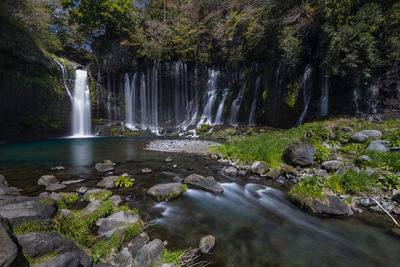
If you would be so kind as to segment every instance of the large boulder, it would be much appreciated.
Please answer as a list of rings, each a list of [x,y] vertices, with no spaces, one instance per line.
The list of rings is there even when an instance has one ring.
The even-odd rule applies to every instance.
[[[316,152],[316,150],[313,146],[313,145],[309,143],[299,142],[295,142],[297,143],[292,143],[286,146],[286,147],[283,154],[283,160],[288,164],[295,166],[299,165],[300,166],[304,167],[309,166],[313,164],[313,156]]]
[[[325,161],[322,165],[323,168],[328,171],[333,172],[334,172],[340,169],[341,168],[345,167],[345,164],[343,162],[336,160],[331,160],[329,161]]]
[[[178,183],[164,183],[162,184],[158,184],[151,187],[147,192],[147,194],[152,196],[158,201],[167,201],[173,198],[175,198],[179,196],[184,193],[184,188],[182,184]]]
[[[269,167],[267,163],[260,161],[255,161],[251,166],[251,171],[256,174],[261,174],[259,175],[266,173],[269,169]]]
[[[58,255],[51,259],[42,263],[36,264],[35,267],[56,267],[54,266],[61,267],[91,267],[92,265],[92,258],[86,254],[83,250],[75,250]]]
[[[202,176],[198,174],[191,174],[184,179],[184,183],[191,185],[210,191],[214,193],[219,194],[223,192],[223,189],[221,185],[217,182],[216,182],[214,178],[210,176],[206,177]]]
[[[25,197],[18,196],[14,197],[7,197],[1,200],[0,201],[0,216],[7,218],[12,225],[17,225],[25,221],[38,220],[50,221],[50,220],[56,212],[57,208],[56,202],[51,199],[44,199]]]
[[[119,178],[119,176],[106,176],[108,177],[104,177],[98,184],[97,182],[97,186],[103,187],[108,189],[116,187],[115,186],[115,180]]]
[[[119,212],[114,214],[110,216],[103,220],[99,228],[98,232],[100,236],[97,238],[102,239],[107,239],[111,238],[113,234],[118,233],[120,233],[131,224],[140,222],[140,221],[139,217],[135,214],[129,211],[121,211]]]
[[[96,163],[95,165],[95,169],[99,172],[105,172],[114,170],[114,163],[112,161],[108,160],[104,160],[104,162],[102,163]]]
[[[351,140],[354,142],[360,143],[364,143],[371,138],[377,138],[377,139],[381,138],[382,134],[380,131],[374,130],[365,130],[358,132],[351,137]]]
[[[2,184],[0,184],[0,197],[5,196],[16,196],[20,195],[20,190],[16,188],[6,186]]]
[[[390,142],[382,140],[378,140],[374,141],[371,141],[367,147],[366,150],[373,150],[378,151],[387,152],[389,151],[388,146],[390,143]]]
[[[0,250],[0,266],[11,266],[18,254],[18,249],[17,245],[14,240],[11,229],[9,225],[8,221],[0,216],[0,243],[1,241]]]
[[[163,247],[162,241],[158,239],[155,239],[142,247],[137,253],[136,257],[134,259],[134,266],[137,267],[147,267],[152,264],[160,263],[162,259]]]
[[[0,175],[0,186],[4,186],[7,187],[8,185],[8,184],[4,176],[2,175]]]
[[[47,187],[53,184],[59,183],[58,179],[53,175],[44,175],[40,177],[38,181],[38,185],[46,186]]]
[[[207,253],[214,247],[215,243],[215,237],[211,235],[208,235],[201,238],[199,244],[199,249],[201,252],[206,254]]]

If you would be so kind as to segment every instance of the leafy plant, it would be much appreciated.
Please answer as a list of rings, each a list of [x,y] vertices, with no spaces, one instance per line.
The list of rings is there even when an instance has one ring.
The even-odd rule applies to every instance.
[[[305,178],[299,181],[289,192],[289,196],[294,199],[300,202],[304,203],[313,201],[313,199],[322,199],[322,200],[326,199],[326,198],[322,192],[322,190],[324,186],[324,181],[320,178],[313,176],[311,177]]]
[[[315,161],[321,163],[325,161],[329,160],[331,152],[331,149],[319,143],[315,143],[314,146],[317,152],[313,155]]]
[[[133,182],[136,180],[129,176],[124,176],[122,175],[114,181],[115,188],[116,187],[123,187],[127,188],[133,185]]]
[[[165,249],[163,255],[163,263],[171,263],[176,265],[174,266],[180,266],[181,262],[181,260],[180,258],[184,251],[182,250],[172,251],[168,251],[170,250]]]
[[[389,174],[387,174],[379,176],[378,180],[380,184],[387,187],[390,191],[394,189],[398,189],[400,185],[400,177],[397,176],[391,173]]]

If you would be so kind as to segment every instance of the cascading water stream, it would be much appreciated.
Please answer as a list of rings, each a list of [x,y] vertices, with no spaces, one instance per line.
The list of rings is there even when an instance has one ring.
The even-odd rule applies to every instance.
[[[223,124],[223,118],[224,108],[225,102],[229,92],[229,88],[225,88],[227,89],[224,89],[221,101],[218,108],[216,116],[215,124]]]
[[[69,97],[70,97],[71,101],[73,101],[73,98],[70,92],[66,79],[66,70],[64,66],[56,59],[53,60],[60,66],[60,67],[62,71],[63,83]]]
[[[260,86],[261,76],[258,76],[256,80],[255,94],[254,97],[253,101],[252,101],[250,114],[249,121],[249,125],[252,126],[256,125],[256,112],[257,100]]]
[[[72,120],[73,137],[86,137],[91,136],[91,116],[90,93],[89,88],[87,82],[87,70],[76,70],[75,75],[75,80],[73,100],[73,122]]]
[[[298,125],[301,125],[307,113],[309,105],[311,98],[311,94],[308,82],[312,71],[310,64],[308,64],[305,69],[305,71],[303,77],[303,93],[304,109],[298,121]]]
[[[245,82],[240,89],[236,99],[232,102],[230,118],[230,124],[234,126],[235,126],[239,123],[237,121],[238,119],[239,111],[243,101],[244,97],[244,89],[245,89],[247,84]]]
[[[318,115],[322,116],[322,117],[327,115],[328,113],[329,95],[329,77],[327,73],[326,69],[323,69],[323,76],[321,90],[320,114]]]
[[[211,125],[212,123],[213,109],[215,101],[217,97],[217,80],[219,76],[219,71],[217,70],[209,70],[209,79],[207,83],[208,90],[207,93],[206,97],[207,101],[205,106],[203,110],[203,113],[200,119],[198,126],[202,124],[207,124]]]

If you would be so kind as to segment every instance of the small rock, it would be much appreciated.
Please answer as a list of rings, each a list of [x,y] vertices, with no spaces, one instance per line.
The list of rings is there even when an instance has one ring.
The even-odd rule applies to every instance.
[[[355,134],[351,137],[351,141],[353,142],[360,143],[364,143],[370,138],[366,135],[361,133],[357,133]]]
[[[40,177],[38,181],[38,185],[49,186],[53,184],[59,183],[58,179],[53,175],[44,175]]]
[[[370,168],[368,169],[364,172],[368,175],[371,175],[378,174],[378,170],[374,169],[375,168]]]
[[[158,184],[151,187],[147,192],[147,194],[152,196],[158,201],[167,201],[173,198],[175,198],[179,196],[184,193],[184,188],[182,184],[180,183],[164,183],[162,184]]]
[[[236,175],[238,171],[235,167],[229,167],[225,169],[224,168],[224,173],[227,175],[232,175],[230,176],[235,175]]]
[[[83,194],[89,189],[87,187],[83,186],[79,188],[75,191],[78,192],[79,194]]]
[[[57,170],[55,171],[63,170],[66,168],[62,166],[54,166],[56,167],[52,167],[51,170]]]
[[[46,191],[55,191],[60,190],[66,187],[67,186],[62,184],[56,183],[51,185],[50,185],[45,188]]]
[[[174,166],[173,164],[173,168],[177,168],[179,166],[175,164]]]
[[[67,185],[78,183],[82,182],[83,181],[85,180],[83,179],[78,179],[74,180],[67,180],[62,182],[62,184]]]
[[[184,183],[191,185],[210,191],[214,193],[219,194],[223,192],[223,189],[221,185],[217,182],[216,182],[214,178],[210,176],[206,177],[196,174],[191,174],[184,179]]]
[[[167,157],[164,161],[168,163],[168,162],[172,162],[173,161],[172,157],[168,156],[170,157]]]
[[[162,267],[176,267],[176,265],[172,263],[164,263],[164,264],[160,266]]]
[[[275,179],[279,177],[281,173],[280,170],[279,170],[275,168],[271,168],[266,174],[267,177],[273,179]]]
[[[239,170],[238,173],[239,176],[244,176],[248,175],[248,170]]]
[[[115,163],[108,159],[107,159],[103,161],[103,163],[108,164],[117,165]]]
[[[176,176],[173,178],[173,182],[178,183],[182,183],[183,181],[184,180],[180,177]]]
[[[344,167],[346,165],[342,162],[337,160],[332,160],[328,161],[325,161],[322,165],[323,168],[329,171],[333,172],[339,170],[339,169]]]
[[[150,265],[161,261],[162,257],[163,248],[162,241],[158,239],[155,239],[142,247],[137,253],[136,257],[134,259],[134,266],[137,267],[147,267]]]
[[[357,133],[363,134],[369,137],[370,138],[378,138],[378,139],[382,137],[382,133],[380,131],[376,130],[364,130]]]
[[[114,195],[112,196],[108,199],[114,202],[116,206],[118,206],[122,203],[122,199],[121,196],[118,195]]]
[[[278,176],[280,177],[277,177],[275,181],[281,184],[285,184],[287,180],[286,179],[286,178],[282,176]],[[291,179],[293,179],[292,177]]]
[[[315,176],[325,178],[329,176],[329,174],[326,170],[320,169],[313,169],[312,172]]]
[[[60,215],[63,216],[70,216],[72,213],[72,211],[67,209],[61,209],[60,211]]]
[[[98,210],[98,209],[101,205],[104,202],[101,200],[94,200],[89,203],[83,211],[81,215],[81,216],[85,216],[89,215]]]
[[[214,247],[215,243],[215,237],[211,235],[208,235],[201,238],[199,244],[199,249],[202,253],[206,254],[207,253]]]
[[[268,171],[269,167],[267,163],[261,161],[257,161],[253,163],[250,168],[252,172],[256,174],[261,174],[259,175],[266,173]]]
[[[367,150],[373,150],[387,152],[389,151],[388,146],[390,143],[390,142],[382,140],[377,140],[375,141],[371,141],[366,149]]]
[[[140,171],[144,174],[148,174],[152,172],[152,170],[148,168],[144,168]]]
[[[108,177],[104,177],[98,184],[97,182],[97,186],[103,187],[108,189],[113,188],[115,187],[114,182],[115,184],[115,180],[119,178],[119,176],[106,176]]]
[[[366,207],[375,206],[377,205],[375,201],[374,201],[370,198],[365,198],[358,200],[358,203],[363,206]]]
[[[131,267],[131,266],[133,262],[133,258],[131,254],[128,250],[127,248],[123,248],[120,252],[114,259],[112,262],[113,265],[121,267]]]
[[[304,167],[309,166],[313,164],[313,156],[316,152],[316,150],[313,146],[312,144],[308,143],[300,142],[296,142],[298,143],[294,143],[287,145],[284,151],[283,156],[285,163],[295,166],[300,165],[298,166]]]
[[[104,162],[102,163],[96,163],[95,165],[95,169],[99,172],[105,172],[114,170],[114,163],[112,161],[108,160],[104,160]]]
[[[371,160],[371,158],[370,157],[366,155],[363,155],[357,158],[359,159],[356,159],[360,162],[370,162]]]

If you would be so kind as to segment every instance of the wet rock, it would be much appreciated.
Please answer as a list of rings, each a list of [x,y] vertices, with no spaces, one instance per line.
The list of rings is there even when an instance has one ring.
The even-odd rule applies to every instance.
[[[40,177],[38,181],[38,185],[42,185],[47,187],[53,184],[59,183],[58,179],[53,175],[44,175]]]
[[[179,196],[184,193],[184,188],[182,184],[180,183],[162,183],[164,184],[159,184],[152,186],[149,190],[148,188],[147,194],[152,196],[158,201],[167,201],[173,198],[175,198]]]
[[[135,257],[136,256],[138,251],[146,244],[148,243],[150,239],[149,239],[148,235],[144,232],[142,232],[134,237],[130,242],[126,244],[126,247],[133,257]]]
[[[266,173],[266,177],[273,179],[275,179],[279,177],[281,173],[280,170],[276,169],[277,168],[273,168],[271,169]]]
[[[357,133],[355,134],[351,137],[351,141],[357,143],[364,143],[370,138],[366,135],[361,133]]]
[[[103,201],[101,200],[96,200],[89,202],[89,203],[83,211],[81,215],[81,216],[85,216],[89,215],[98,210],[98,208],[102,205]]]
[[[4,185],[0,185],[0,197],[5,196],[16,196],[20,195],[20,190],[15,188],[6,186]]]
[[[333,172],[339,170],[339,169],[344,167],[346,165],[342,162],[337,160],[331,160],[329,161],[325,161],[322,165],[322,167],[328,171]]]
[[[10,223],[14,226],[19,224],[25,221],[40,220],[49,221],[56,212],[57,206],[55,201],[51,199],[44,199],[24,197],[7,197],[0,200],[0,216],[8,219]]]
[[[183,181],[184,180],[180,177],[177,176],[173,178],[173,182],[178,183],[182,183]]]
[[[238,170],[234,167],[227,167],[229,168],[224,169],[224,173],[227,175],[231,175],[232,176],[237,174]]]
[[[199,244],[199,249],[202,253],[206,254],[207,253],[214,247],[215,243],[215,237],[211,235],[208,235],[201,238]]]
[[[73,180],[67,180],[62,182],[62,184],[67,185],[78,183],[82,182],[83,181],[85,180],[83,179],[77,179]]]
[[[60,190],[66,187],[66,185],[57,183],[50,185],[45,188],[46,191],[55,191]]]
[[[103,200],[107,200],[112,194],[112,192],[108,190],[102,189],[91,189],[93,190],[89,190],[83,195],[83,199],[86,201]]]
[[[281,184],[285,184],[287,180],[285,177],[281,176],[280,176],[276,178],[275,181]],[[292,179],[296,179],[294,178],[289,178]],[[297,181],[294,182],[297,183]]]
[[[91,267],[92,265],[92,259],[82,250],[76,250],[68,252],[58,255],[53,258],[52,259],[42,263],[35,265],[35,267],[55,267],[53,266],[62,267]]]
[[[152,170],[148,168],[145,168],[140,171],[144,174],[148,174],[152,172]]]
[[[371,141],[366,149],[367,150],[373,150],[378,151],[387,152],[389,151],[388,146],[390,143],[390,142],[382,140],[378,140],[374,141]]]
[[[52,167],[51,170],[57,170],[55,171],[63,170],[66,168],[62,166],[54,166],[56,167]]]
[[[214,178],[210,176],[206,177],[196,174],[191,174],[184,179],[184,183],[191,185],[210,191],[214,193],[219,194],[223,192],[223,189],[221,185],[217,182],[216,182]]]
[[[122,202],[122,200],[121,196],[117,195],[114,195],[108,199],[114,202],[116,206],[119,206]]]
[[[326,170],[320,169],[313,169],[312,172],[313,175],[318,177],[325,178],[329,176],[329,174]]]
[[[117,230],[121,231],[130,225],[127,224],[131,223],[135,223],[140,221],[136,214],[126,211],[120,211],[120,212],[113,214],[106,218],[100,226],[98,232],[99,234],[104,236],[107,238],[111,237]]]
[[[112,262],[113,265],[121,267],[131,267],[131,266],[133,262],[133,257],[131,253],[129,252],[127,248],[123,248],[120,252],[114,259]]]
[[[83,186],[79,188],[75,191],[78,192],[80,194],[85,194],[83,193],[87,192],[88,188],[84,186]]]
[[[106,176],[108,177],[104,177],[98,184],[97,182],[97,186],[107,188],[107,189],[114,188],[115,186],[114,184],[115,180],[119,178],[119,176]]]
[[[104,162],[102,163],[96,163],[95,165],[95,169],[99,172],[105,172],[114,170],[114,163],[112,161],[108,160],[104,160]]]
[[[134,266],[137,267],[147,267],[152,264],[158,263],[162,260],[162,256],[163,248],[162,241],[158,239],[155,239],[142,247],[137,253],[137,254],[134,259]]]
[[[0,266],[12,266],[12,264],[16,258],[18,254],[18,248],[16,243],[15,243],[13,235],[9,224],[7,220],[4,218],[0,216],[0,238],[1,242],[0,249]]]
[[[168,156],[170,157],[167,157],[164,161],[168,163],[168,162],[172,162],[173,161],[172,157]]]
[[[287,145],[284,151],[283,156],[285,163],[295,166],[299,165],[300,166],[304,167],[309,166],[313,164],[313,156],[316,152],[316,149],[310,144],[309,143],[297,142],[298,143],[294,143]]]
[[[8,184],[4,176],[2,175],[0,175],[0,186],[8,187]]]
[[[358,203],[363,206],[366,207],[375,206],[377,205],[375,201],[374,201],[370,198],[365,198],[358,200]]]
[[[266,173],[268,171],[269,167],[267,163],[261,161],[257,161],[253,163],[250,168],[252,172],[256,174],[261,174],[259,175]]]
[[[239,170],[238,173],[239,176],[244,176],[248,175],[249,171],[248,173],[248,170]]]

